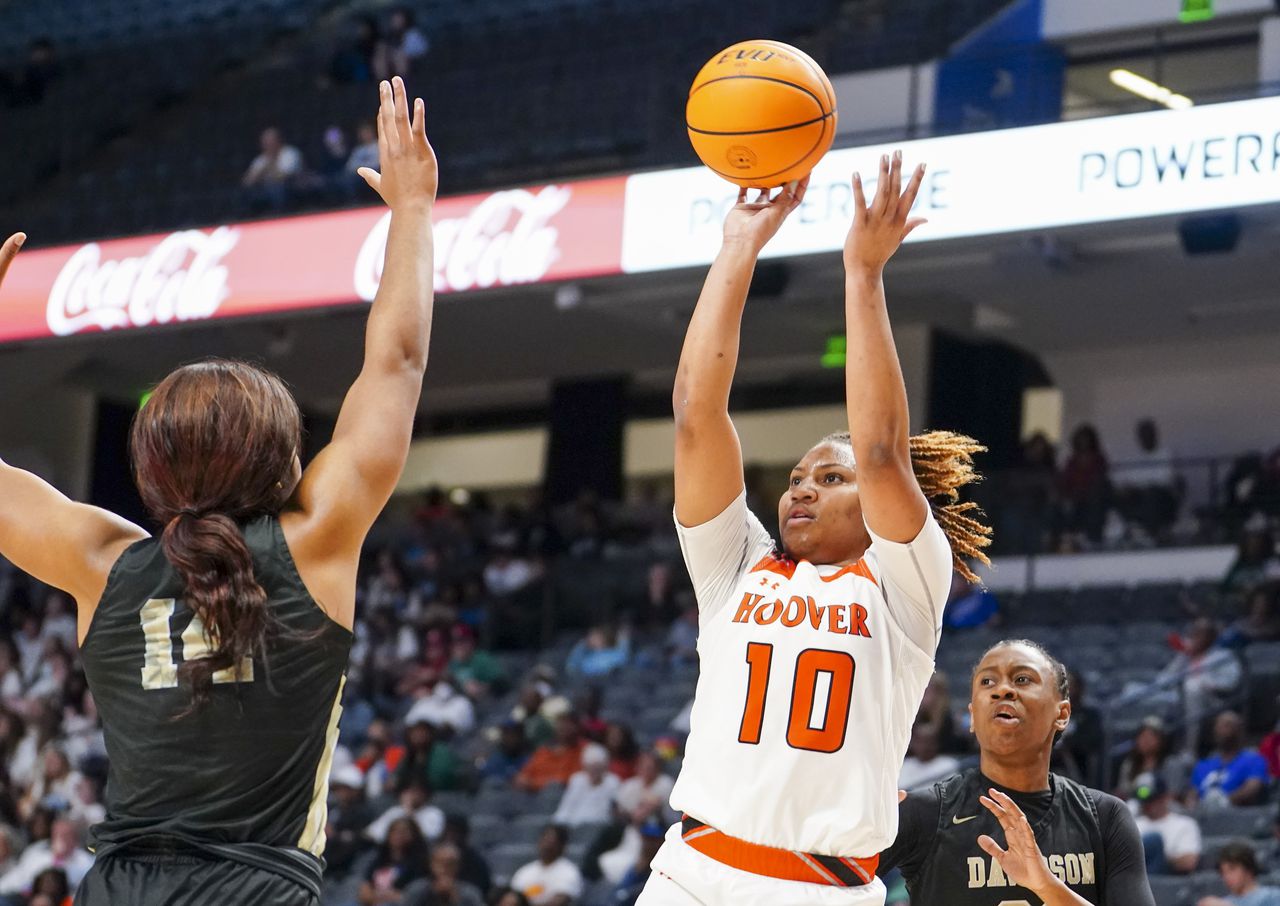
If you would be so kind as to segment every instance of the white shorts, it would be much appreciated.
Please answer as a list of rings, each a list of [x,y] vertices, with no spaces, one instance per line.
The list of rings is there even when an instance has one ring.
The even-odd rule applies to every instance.
[[[667,832],[666,839],[652,863],[653,872],[635,906],[742,906],[746,904],[767,904],[771,906],[884,906],[886,889],[878,877],[863,887],[847,888],[771,878],[735,869],[704,855],[683,842],[681,824],[676,824]]]

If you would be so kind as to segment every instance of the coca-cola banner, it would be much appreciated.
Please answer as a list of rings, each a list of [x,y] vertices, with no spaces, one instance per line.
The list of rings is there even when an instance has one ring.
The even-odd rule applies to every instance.
[[[22,252],[0,291],[0,342],[165,324],[372,301],[380,280],[390,213],[384,208],[369,208]],[[619,273],[625,176],[441,199],[435,209],[435,286],[439,293]]]

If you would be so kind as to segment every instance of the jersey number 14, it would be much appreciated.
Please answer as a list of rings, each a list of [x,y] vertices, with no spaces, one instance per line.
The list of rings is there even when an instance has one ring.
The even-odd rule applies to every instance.
[[[821,649],[806,649],[799,654],[795,664],[786,741],[792,748],[825,753],[834,753],[842,748],[846,736],[855,671],[855,660],[846,652]],[[773,644],[751,642],[747,645],[748,685],[746,701],[739,734],[739,743],[755,745],[760,743],[773,655]],[[825,691],[825,707],[820,706],[821,691]]]
[[[139,613],[145,641],[144,663],[141,672],[142,687],[148,690],[176,688],[179,684],[175,660],[172,621],[176,608],[175,598],[148,600]],[[198,615],[194,614],[177,643],[184,661],[197,659],[211,654],[208,634]],[[228,668],[214,672],[212,679],[213,683],[253,682],[253,666],[251,658],[244,658],[238,678],[236,669]]]

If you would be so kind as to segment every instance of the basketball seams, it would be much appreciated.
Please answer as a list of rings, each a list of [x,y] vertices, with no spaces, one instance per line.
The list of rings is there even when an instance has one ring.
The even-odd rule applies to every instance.
[[[836,101],[833,89],[826,74],[814,60],[802,51],[796,48],[777,41],[762,39],[753,43],[759,43],[778,48],[785,52],[794,54],[796,59],[806,65],[815,76],[818,82],[823,88],[823,92],[827,97],[829,109],[834,114],[836,110]]]
[[[740,135],[761,134],[785,131],[818,122],[832,115],[835,110],[827,110],[819,96],[804,86],[781,78],[770,76],[741,74],[737,75],[722,76],[702,82],[690,92],[689,100],[686,104],[686,127],[692,131],[707,135]],[[779,127],[772,127],[765,129],[753,129],[722,131],[705,130],[694,126],[689,122],[688,111],[688,104],[699,91],[712,84],[731,80],[756,80],[776,83],[797,90],[810,98],[817,107],[819,115],[811,119]]]
[[[770,173],[751,177],[745,177],[741,174],[723,171],[703,160],[704,165],[713,172],[733,182],[748,178],[753,181],[765,180],[791,169],[807,158],[816,150],[826,137],[828,127],[831,121],[829,114],[816,122],[822,122],[822,126],[817,139],[807,151],[793,163],[788,166]]]

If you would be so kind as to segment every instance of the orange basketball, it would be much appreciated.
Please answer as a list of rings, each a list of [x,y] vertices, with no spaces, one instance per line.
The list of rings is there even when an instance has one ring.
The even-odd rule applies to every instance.
[[[772,188],[807,175],[831,146],[836,128],[836,98],[826,74],[809,56],[794,47],[777,41],[759,40],[737,43],[713,57],[699,72],[690,91],[685,118],[692,145],[701,160],[714,171],[737,185],[753,188]]]

